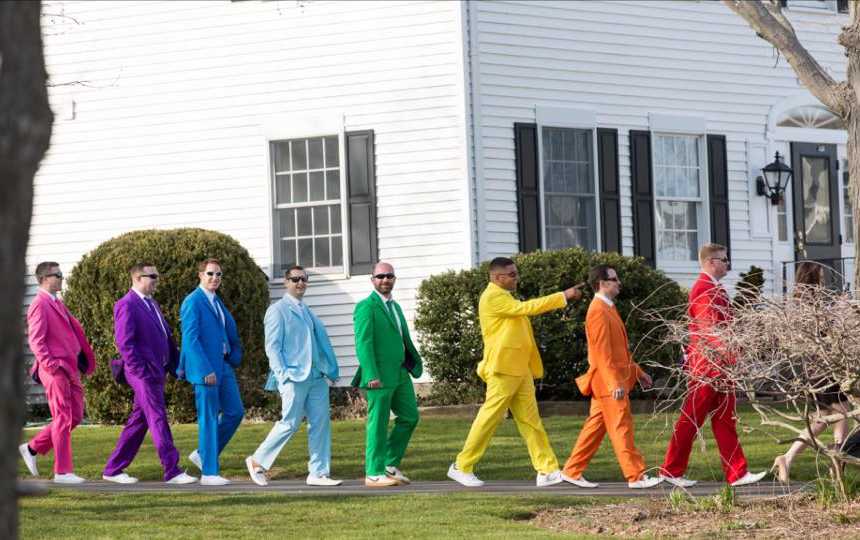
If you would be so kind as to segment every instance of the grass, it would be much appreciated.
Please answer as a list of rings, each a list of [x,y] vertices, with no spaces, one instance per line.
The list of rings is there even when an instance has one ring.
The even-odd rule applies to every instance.
[[[557,538],[557,534],[532,527],[527,520],[540,509],[590,503],[587,499],[540,496],[501,496],[474,494],[421,495],[382,497],[286,497],[276,494],[92,494],[70,491],[52,491],[48,496],[24,499],[21,503],[22,538],[123,538],[132,537],[235,538],[288,536],[337,537],[481,537],[510,535]],[[401,468],[415,480],[444,480],[447,467],[461,448],[472,418],[434,418],[421,419]],[[483,479],[534,479],[526,449],[511,419],[501,425],[476,472]],[[121,427],[82,426],[72,434],[76,473],[90,479],[100,478],[102,468],[116,441]],[[333,423],[333,477],[358,478],[363,477],[364,421],[341,421]],[[247,480],[243,461],[265,437],[271,424],[243,424],[221,457],[222,475]],[[636,417],[637,443],[649,467],[660,465],[674,417],[640,415]],[[687,476],[704,481],[723,481],[718,454],[709,428],[704,430],[704,441],[695,445]],[[303,478],[306,474],[307,440],[304,428],[287,445],[273,468],[274,479]],[[784,451],[765,430],[739,434],[752,471],[768,468],[775,455]],[[544,419],[553,447],[563,464],[585,418],[556,416]],[[606,440],[585,474],[594,481],[622,481],[621,474],[610,445]],[[128,472],[144,480],[161,481],[161,469],[149,437]],[[186,455],[196,447],[196,425],[173,425],[174,438],[182,456],[182,466],[192,468]],[[812,452],[806,452],[795,462],[791,477],[801,481],[813,481],[817,465]],[[50,475],[51,455],[39,459],[42,476]],[[743,424],[756,425],[754,413],[742,411]],[[25,470],[22,462],[18,471],[23,478]],[[26,430],[28,438],[35,430]]]

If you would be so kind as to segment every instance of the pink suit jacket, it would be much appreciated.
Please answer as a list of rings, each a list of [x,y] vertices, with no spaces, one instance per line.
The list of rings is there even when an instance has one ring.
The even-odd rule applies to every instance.
[[[49,293],[40,290],[29,307],[27,315],[29,346],[35,357],[31,371],[31,375],[41,366],[52,373],[61,368],[65,370],[69,376],[78,377],[78,355],[82,350],[87,360],[87,368],[84,373],[89,376],[95,369],[95,356],[85,336],[82,326],[61,301],[54,300]]]

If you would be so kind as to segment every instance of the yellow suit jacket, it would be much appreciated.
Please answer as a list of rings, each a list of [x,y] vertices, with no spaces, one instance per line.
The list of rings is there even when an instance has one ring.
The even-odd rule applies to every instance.
[[[584,396],[593,395],[599,398],[610,396],[613,390],[622,386],[626,392],[630,391],[643,373],[640,367],[634,362],[630,353],[626,329],[615,307],[609,305],[598,296],[592,300],[587,313],[585,326],[588,348],[589,369],[585,374],[577,378],[576,383]]]
[[[507,290],[491,282],[481,295],[479,303],[479,317],[484,344],[483,359],[477,366],[477,373],[484,380],[494,373],[517,376],[530,375],[534,378],[541,378],[543,374],[543,367],[537,346],[534,339],[532,327],[528,317],[533,316],[564,307],[567,302],[563,292],[558,293],[526,301],[519,301]]]

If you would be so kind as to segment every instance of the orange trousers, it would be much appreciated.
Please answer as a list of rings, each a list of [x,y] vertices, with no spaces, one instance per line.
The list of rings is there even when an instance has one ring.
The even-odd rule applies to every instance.
[[[610,397],[600,398],[592,397],[589,415],[585,422],[574,447],[564,467],[564,473],[573,478],[579,478],[587,468],[588,464],[601,445],[604,435],[608,434],[624,476],[629,481],[637,481],[645,471],[644,459],[634,444],[634,431],[629,399],[625,396],[622,400],[615,400]]]

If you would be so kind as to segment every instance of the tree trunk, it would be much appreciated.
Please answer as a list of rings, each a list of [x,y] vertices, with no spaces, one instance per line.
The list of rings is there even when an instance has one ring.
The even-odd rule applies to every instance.
[[[34,176],[49,144],[53,119],[48,102],[40,20],[41,2],[22,0],[0,2],[0,191],[0,273],[4,281],[0,291],[0,430],[0,524],[0,538],[13,539],[18,538],[18,517],[16,485],[18,462],[18,447],[24,417],[25,403],[24,387],[25,373],[22,354],[23,332],[21,309],[25,288],[25,258],[32,212]]]

